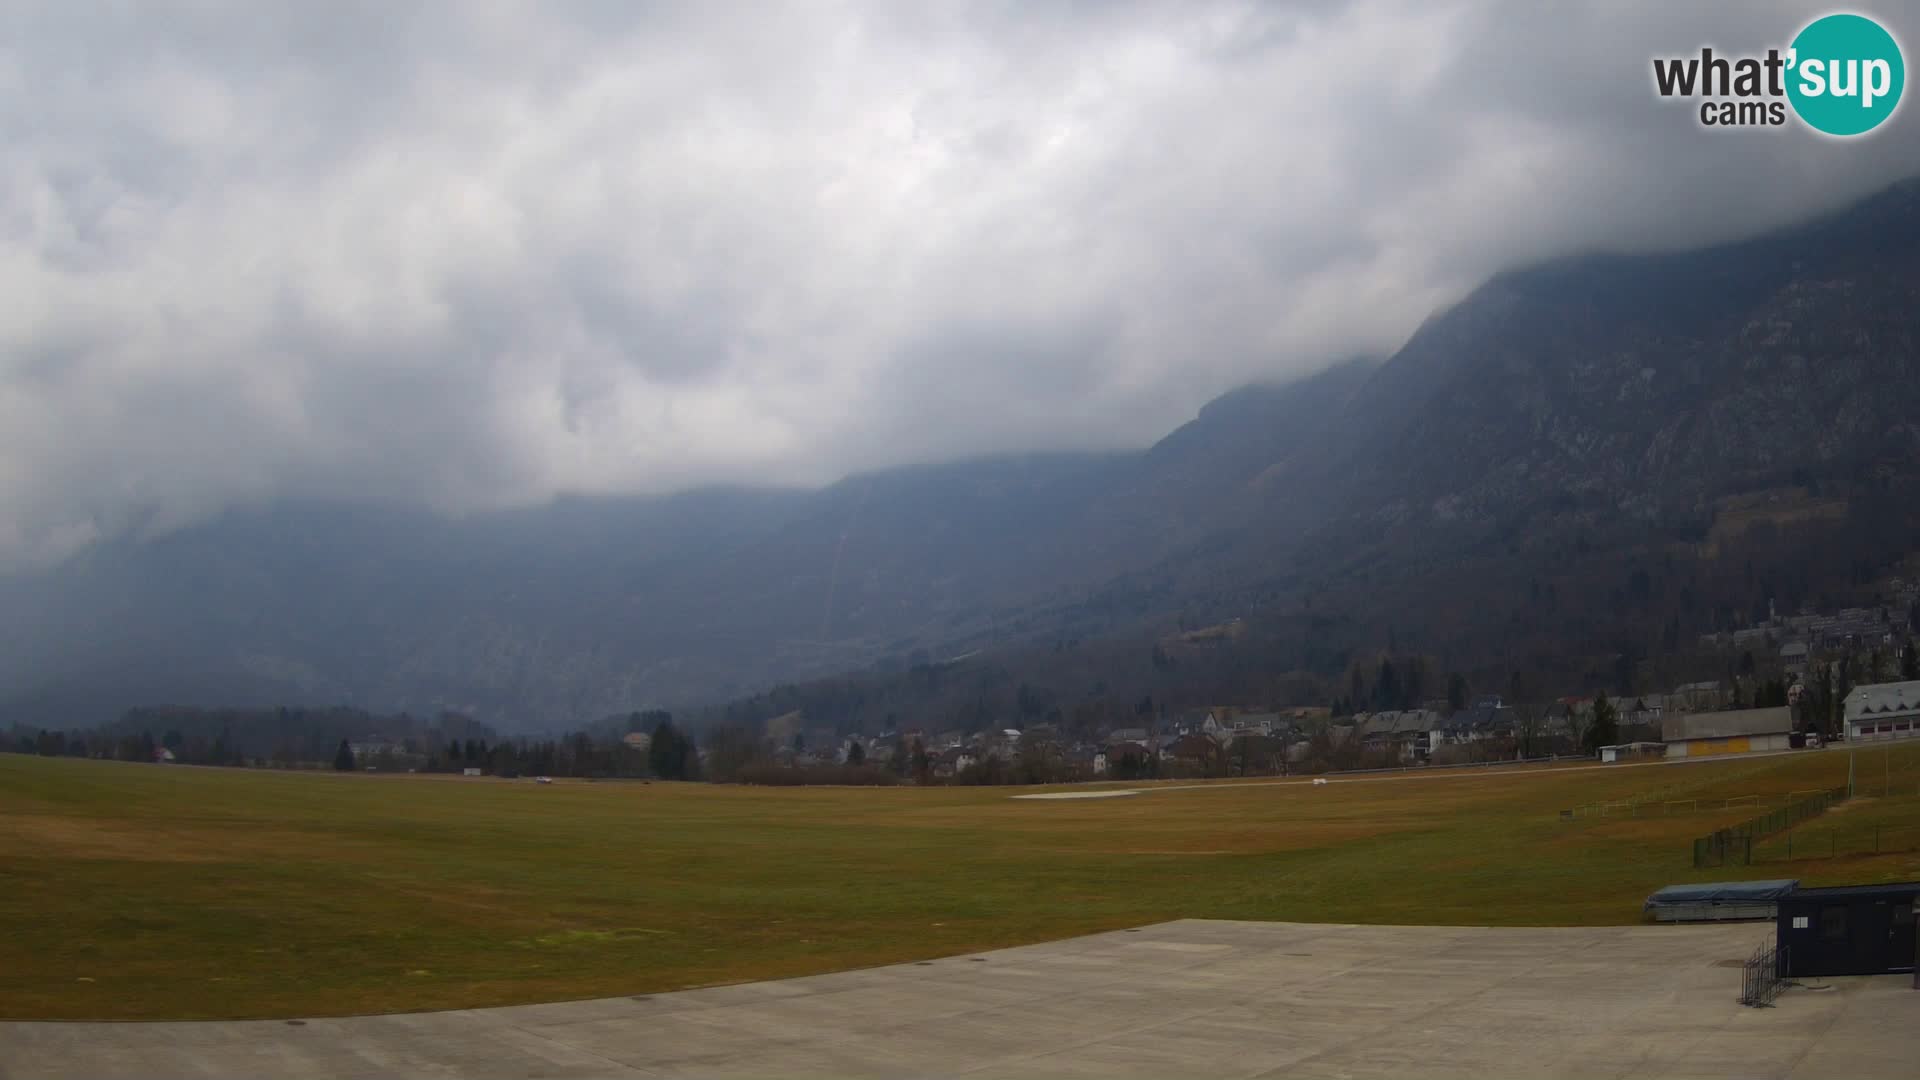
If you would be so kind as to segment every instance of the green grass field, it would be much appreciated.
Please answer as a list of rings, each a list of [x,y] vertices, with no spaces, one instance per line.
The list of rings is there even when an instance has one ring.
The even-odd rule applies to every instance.
[[[576,784],[174,768],[0,755],[0,1016],[48,1018],[270,1017],[450,1008],[649,992],[919,959],[1186,917],[1404,923],[1587,924],[1637,922],[1645,894],[1670,882],[1793,875],[1818,884],[1920,878],[1920,852],[1884,853],[1695,872],[1688,840],[1755,811],[1720,808],[1728,796],[1770,797],[1845,782],[1845,753],[1812,752],[1714,763],[1285,785],[1225,784],[1095,801],[1013,801],[1008,789],[759,789],[632,783]],[[1698,801],[1695,813],[1558,820],[1562,807],[1633,798]],[[1890,775],[1897,791],[1920,783],[1920,746],[1862,752],[1862,784]],[[1919,824],[1920,800],[1889,798],[1855,812],[1888,828]]]

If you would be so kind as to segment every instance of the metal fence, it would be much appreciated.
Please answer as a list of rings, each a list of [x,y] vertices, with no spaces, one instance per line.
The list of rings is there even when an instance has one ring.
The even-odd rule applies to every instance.
[[[1670,817],[1768,805],[1773,801],[1788,801],[1787,797],[1755,795],[1701,798],[1666,798],[1657,793],[1631,800],[1597,801],[1559,810],[1560,821],[1572,821],[1581,819]]]
[[[1845,786],[1821,791],[1790,802],[1780,808],[1694,840],[1692,846],[1692,865],[1697,868],[1720,866],[1730,861],[1743,865],[1752,863],[1752,847],[1755,840],[1771,836],[1819,815],[1849,796]]]
[[[1744,963],[1740,1004],[1752,1007],[1770,1007],[1786,983],[1789,968],[1787,947],[1764,944]]]
[[[1749,853],[1749,863],[1787,862],[1844,857],[1902,853],[1920,851],[1920,827],[1904,826],[1890,827],[1877,823],[1865,824],[1849,822],[1849,826],[1816,830],[1796,829],[1762,843],[1753,843]]]

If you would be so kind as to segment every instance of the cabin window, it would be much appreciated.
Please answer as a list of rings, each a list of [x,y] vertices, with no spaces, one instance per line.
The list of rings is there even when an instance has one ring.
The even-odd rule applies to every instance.
[[[1820,932],[1823,940],[1833,942],[1847,942],[1848,909],[1844,906],[1829,906],[1822,909],[1820,915]]]

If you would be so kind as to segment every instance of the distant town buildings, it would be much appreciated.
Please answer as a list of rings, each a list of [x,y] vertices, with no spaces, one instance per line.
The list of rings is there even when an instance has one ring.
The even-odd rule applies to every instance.
[[[1598,755],[1603,762],[1777,751],[1821,742],[1796,732],[1796,718],[1826,735],[1836,702],[1824,696],[1851,681],[1884,678],[1913,661],[1901,653],[1920,594],[1920,583],[1894,579],[1877,592],[1891,599],[1887,605],[1769,616],[1753,626],[1700,639],[1716,649],[1745,651],[1721,678],[1684,683],[1667,692],[1606,696],[1613,724],[1597,734],[1598,696],[1570,696],[1535,704],[1513,703],[1488,694],[1457,710],[1441,699],[1410,708],[1334,715],[1329,707],[1240,704],[1140,709],[1106,731],[1063,722],[969,730],[883,732],[865,743],[864,762],[883,765],[903,746],[918,742],[927,754],[918,767],[938,778],[969,782],[968,770],[980,765],[971,782],[1004,782],[993,777],[1034,777],[1036,761],[1045,758],[1046,775],[1069,779],[1139,779],[1160,776],[1225,776],[1461,764],[1565,755]],[[1845,739],[1920,737],[1920,681],[1854,687],[1844,701]],[[767,720],[767,736],[782,764],[803,766],[848,761],[847,739],[795,712]],[[1828,662],[1847,657],[1853,662],[1827,682],[1806,679]],[[1810,692],[1819,715],[1802,718]]]
[[[1789,616],[1774,616],[1741,630],[1701,635],[1700,642],[1708,647],[1776,651],[1782,662],[1791,668],[1797,663],[1802,671],[1810,653],[1824,650],[1892,645],[1906,623],[1913,604],[1920,599],[1920,586],[1895,578],[1888,584],[1894,602],[1884,607],[1849,607],[1830,614],[1804,612]]]
[[[363,760],[384,756],[397,756],[405,753],[406,749],[403,743],[381,735],[366,735],[350,740],[349,745],[355,760]]]

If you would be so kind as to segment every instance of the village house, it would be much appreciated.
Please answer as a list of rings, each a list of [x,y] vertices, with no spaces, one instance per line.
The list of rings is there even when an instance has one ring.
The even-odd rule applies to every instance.
[[[1224,758],[1230,770],[1246,774],[1277,771],[1284,765],[1287,749],[1286,741],[1276,736],[1262,733],[1255,728],[1242,732],[1236,732],[1224,748]]]
[[[1795,675],[1804,675],[1807,669],[1810,651],[1806,641],[1792,641],[1780,646],[1780,658],[1784,668],[1789,673]]]
[[[1246,733],[1256,733],[1264,735],[1273,735],[1285,726],[1279,713],[1271,712],[1262,713],[1242,713],[1233,718],[1231,730],[1235,735]]]
[[[1108,745],[1105,750],[1108,770],[1116,770],[1124,764],[1134,768],[1142,767],[1156,757],[1155,747],[1145,742],[1124,742]]]
[[[1724,694],[1720,683],[1716,680],[1691,683],[1677,687],[1669,699],[1669,710],[1693,712],[1711,711],[1720,708],[1723,703]]]
[[[975,764],[979,759],[973,751],[965,747],[954,746],[944,748],[934,756],[933,767],[934,774],[939,777],[950,778]]]
[[[1534,745],[1530,748],[1536,755],[1542,752],[1557,753],[1578,749],[1578,736],[1584,732],[1588,717],[1578,714],[1572,705],[1563,701],[1557,701],[1544,708],[1534,732]]]
[[[1220,759],[1222,745],[1212,736],[1197,732],[1193,732],[1178,736],[1163,746],[1160,753],[1163,760],[1204,768]]]
[[[1446,720],[1445,712],[1429,707],[1403,712],[1395,728],[1394,737],[1401,748],[1403,760],[1411,762],[1424,762],[1430,760],[1435,744],[1435,732],[1441,732],[1443,739]]]
[[[1615,709],[1619,741],[1625,743],[1660,741],[1664,711],[1648,707],[1644,699],[1639,697],[1624,697],[1611,701]]]
[[[1387,751],[1394,744],[1394,730],[1399,720],[1399,713],[1394,711],[1383,711],[1364,715],[1364,720],[1360,721],[1357,732],[1364,748],[1369,752],[1378,753]]]
[[[356,759],[399,754],[403,752],[403,745],[384,735],[365,735],[349,741],[350,750]]]
[[[1475,742],[1491,738],[1512,736],[1513,732],[1512,710],[1497,695],[1481,698],[1473,707],[1456,711],[1443,725],[1444,741],[1448,743]]]
[[[1390,721],[1383,725],[1372,712],[1355,713],[1350,722],[1352,737],[1359,740],[1365,749],[1376,750],[1383,744],[1385,733],[1391,729]]]

